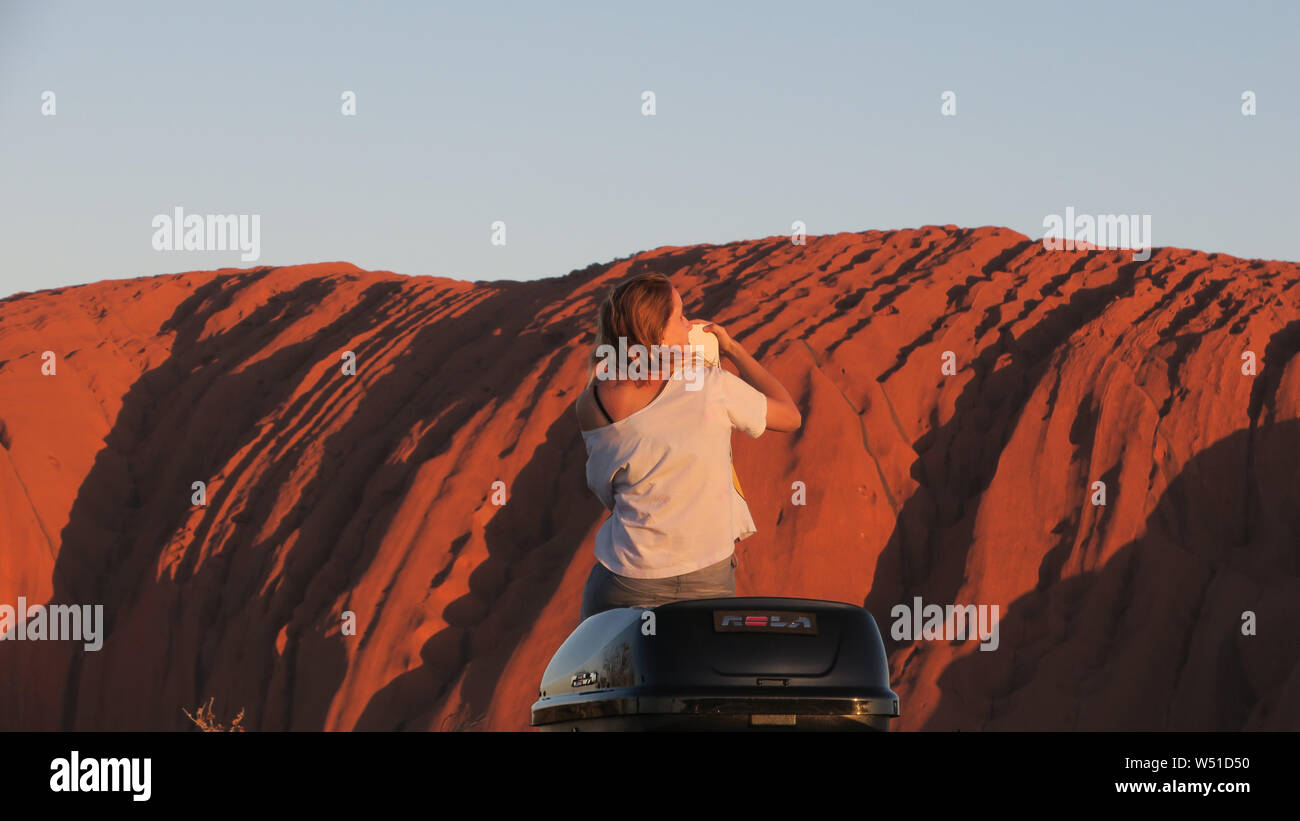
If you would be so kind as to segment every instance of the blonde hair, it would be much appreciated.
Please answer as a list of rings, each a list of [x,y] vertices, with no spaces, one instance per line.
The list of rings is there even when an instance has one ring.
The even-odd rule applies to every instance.
[[[588,385],[594,379],[600,346],[609,345],[617,349],[619,337],[624,337],[629,351],[636,345],[641,345],[648,351],[660,344],[673,309],[672,286],[667,276],[659,273],[649,273],[632,276],[613,285],[602,303],[598,314],[596,339],[588,361]]]

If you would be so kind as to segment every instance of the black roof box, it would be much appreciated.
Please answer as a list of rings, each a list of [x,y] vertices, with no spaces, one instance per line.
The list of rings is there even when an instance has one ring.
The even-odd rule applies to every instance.
[[[617,608],[593,615],[581,623],[555,653],[544,674],[538,700],[532,707],[531,724],[544,731],[637,730],[889,730],[889,720],[900,715],[898,697],[890,688],[888,665],[879,629],[869,611],[848,603],[781,597],[730,597],[676,602],[650,607]]]

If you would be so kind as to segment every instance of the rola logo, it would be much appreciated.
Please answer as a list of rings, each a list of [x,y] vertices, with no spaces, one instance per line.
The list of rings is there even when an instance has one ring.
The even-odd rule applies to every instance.
[[[817,635],[816,614],[781,611],[714,611],[714,622],[715,632],[734,632],[743,631],[788,633],[806,635]]]
[[[778,616],[744,616],[735,615],[723,617],[721,626],[741,625],[752,627],[803,627],[810,630],[812,626],[808,617],[799,617],[790,622],[785,622]]]

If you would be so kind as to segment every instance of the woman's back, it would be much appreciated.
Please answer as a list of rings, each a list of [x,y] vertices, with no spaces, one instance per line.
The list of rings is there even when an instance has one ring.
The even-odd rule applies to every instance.
[[[593,382],[613,422],[605,418],[590,393],[578,403],[579,422],[588,454],[587,483],[611,513],[596,535],[596,558],[615,574],[631,578],[661,578],[689,573],[729,557],[736,541],[755,532],[753,520],[733,481],[730,432],[738,427],[756,438],[766,429],[767,397],[723,368],[702,368],[695,379],[671,379],[659,384],[659,394],[625,385],[607,391],[614,382]]]
[[[578,398],[577,409],[581,431],[585,432],[624,418],[641,410],[655,400],[668,382],[642,382],[606,380],[594,380]]]

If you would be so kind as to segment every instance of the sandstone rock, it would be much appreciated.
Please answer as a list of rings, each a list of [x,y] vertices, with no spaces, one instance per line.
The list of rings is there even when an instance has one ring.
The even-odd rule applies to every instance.
[[[249,729],[525,729],[543,665],[575,623],[603,509],[583,484],[584,450],[570,405],[583,384],[596,306],[610,284],[638,270],[668,273],[693,317],[717,319],[789,387],[804,413],[800,432],[734,438],[735,459],[759,532],[739,545],[738,593],[835,599],[866,604],[886,635],[904,729],[1300,729],[1300,393],[1300,266],[1161,247],[1144,263],[1121,251],[1054,252],[1006,228],[929,227],[812,237],[801,247],[781,236],[720,246],[666,247],[543,281],[474,283],[364,271],[345,263],[172,274],[15,295],[0,303],[0,600],[104,604],[109,634],[97,654],[58,642],[0,642],[0,729],[186,729],[184,713],[214,696],[218,717],[245,710]],[[891,607],[918,595],[927,602],[999,605],[1000,649],[980,653],[977,642],[889,641]],[[57,354],[57,375],[41,375],[43,351]],[[191,505],[194,481],[206,483],[206,508]],[[793,481],[806,483],[807,505],[791,505]],[[1241,635],[1243,612],[1256,614],[1258,635]],[[1090,504],[1095,481],[1106,482],[1106,505]],[[1243,351],[1258,357],[1257,374],[1242,374]],[[356,354],[357,375],[340,372],[344,352]],[[494,481],[505,483],[507,504],[492,504]],[[343,613],[354,613],[358,635],[343,635]],[[947,351],[957,370],[940,372]]]

